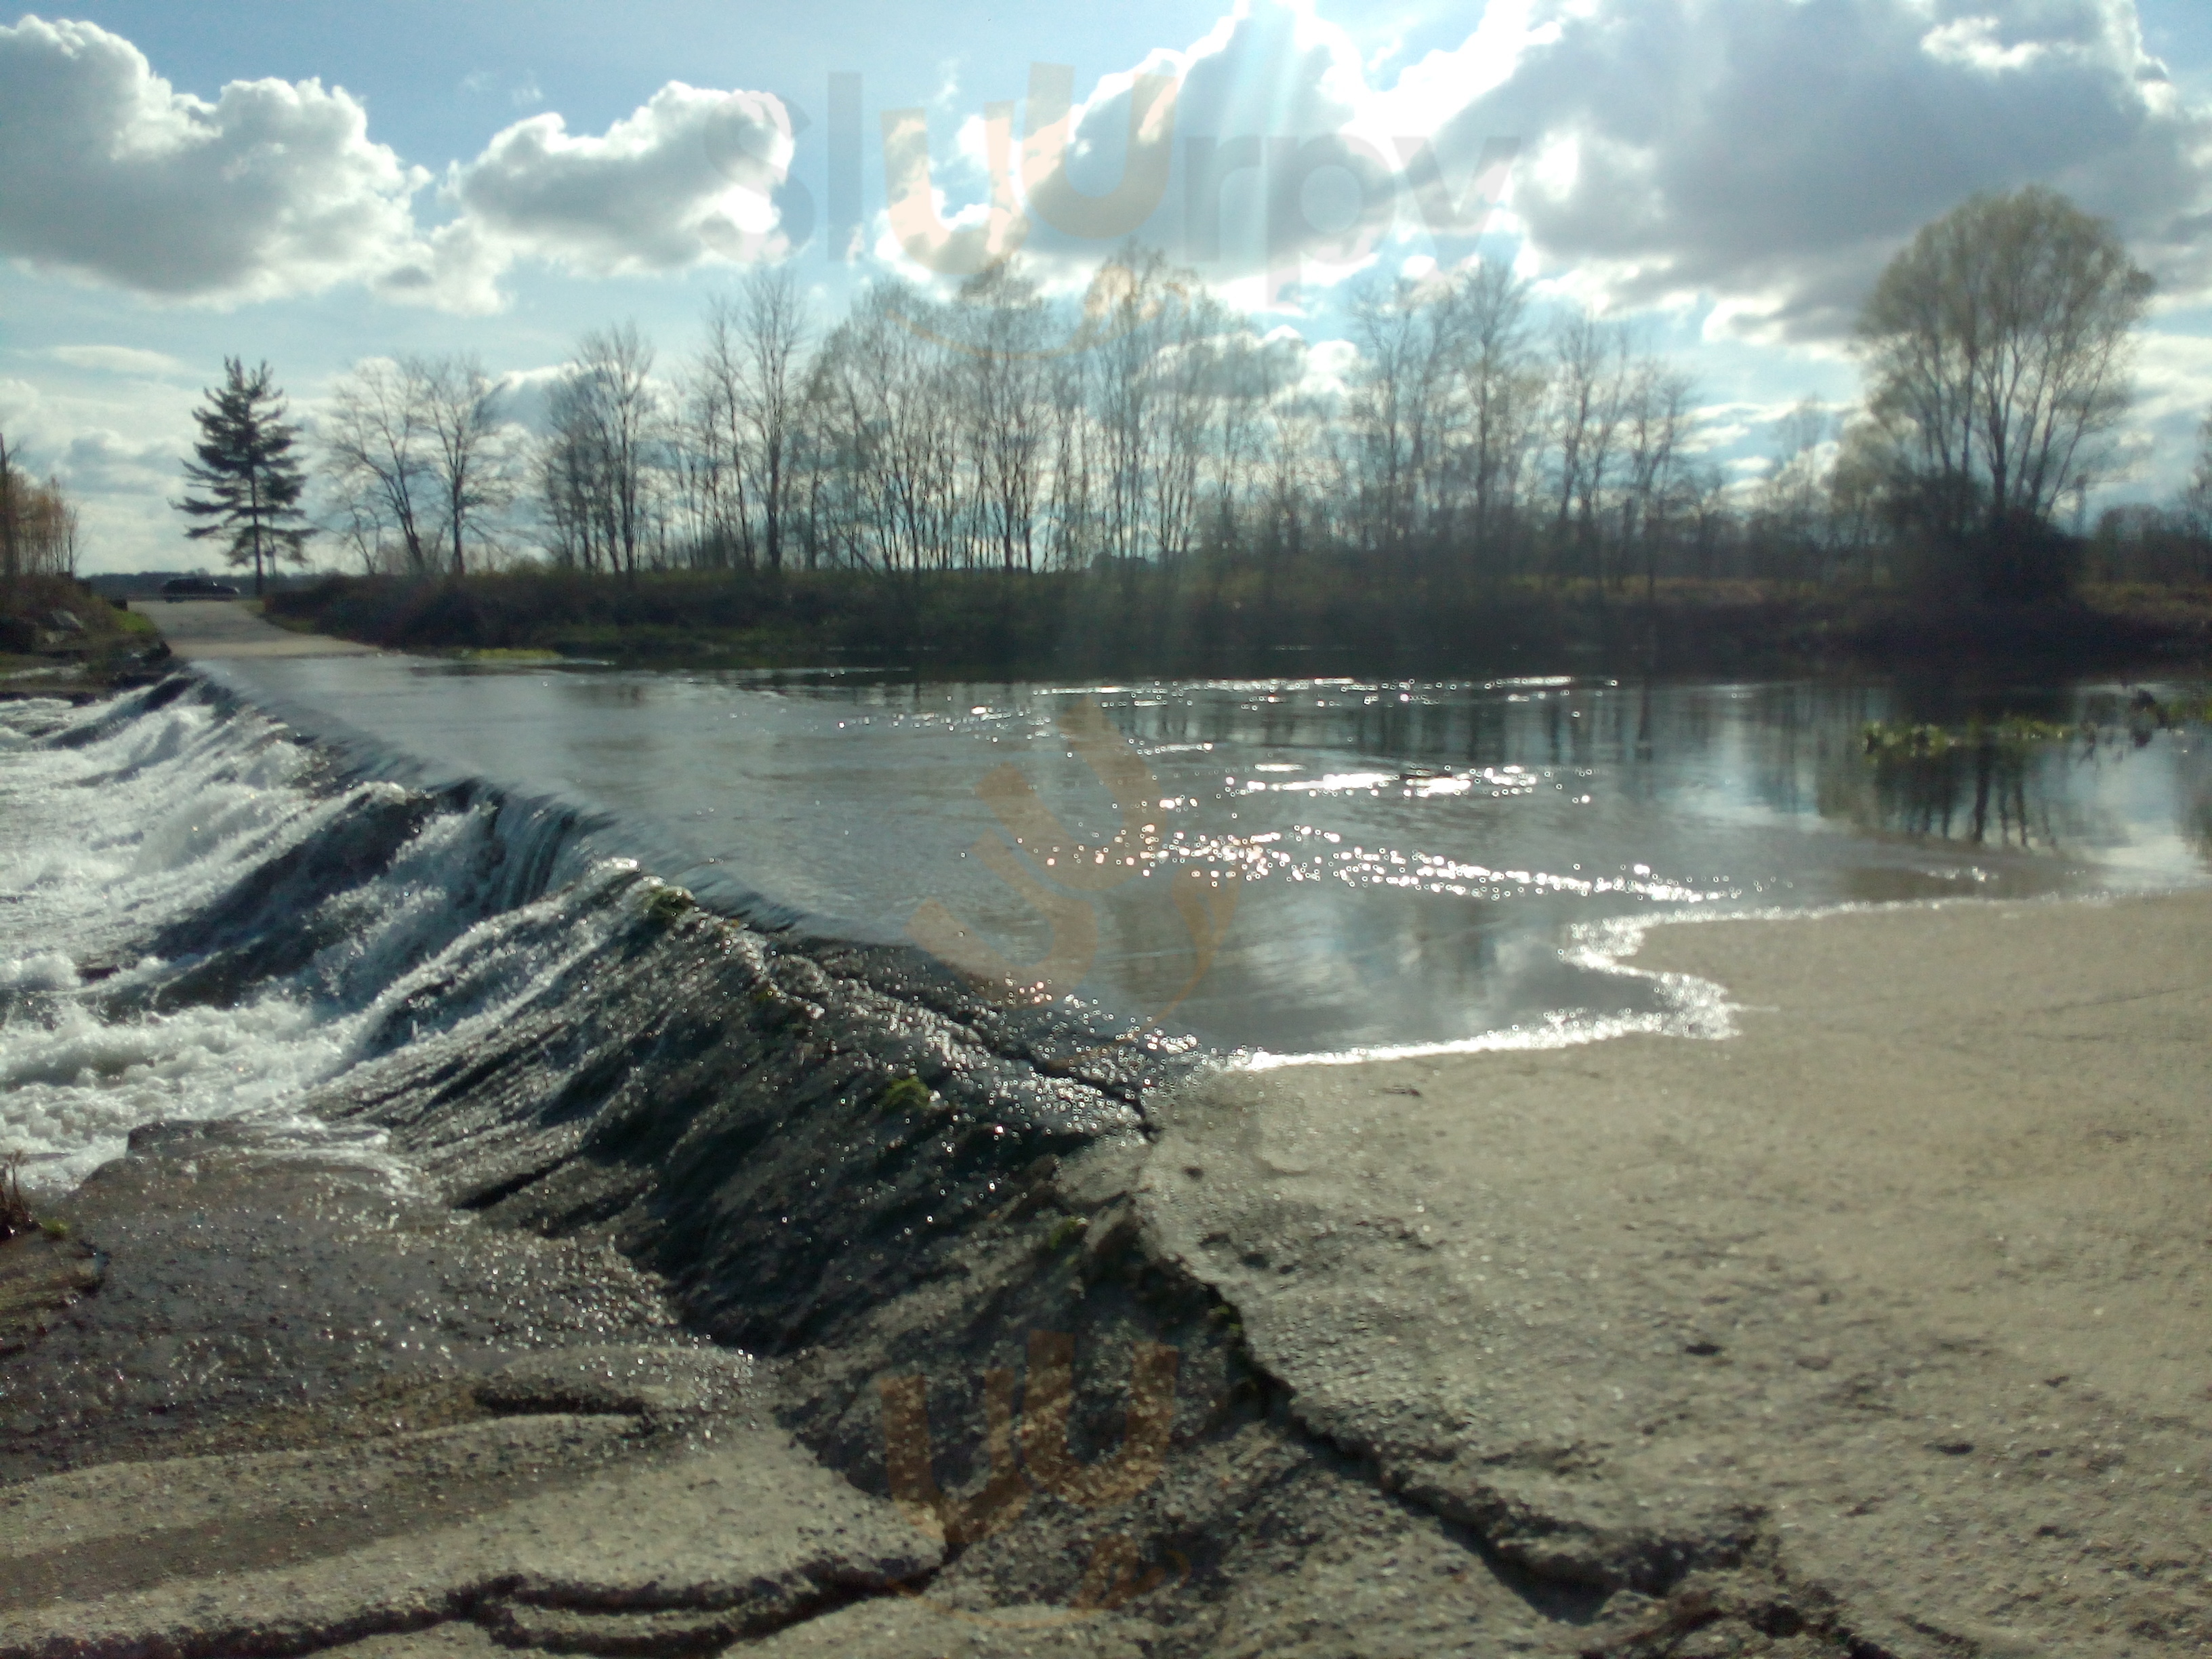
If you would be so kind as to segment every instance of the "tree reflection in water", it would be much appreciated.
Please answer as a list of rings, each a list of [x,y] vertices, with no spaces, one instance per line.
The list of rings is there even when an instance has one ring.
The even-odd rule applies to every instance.
[[[1878,827],[1895,832],[1965,840],[1973,844],[2027,848],[2052,845],[2046,814],[2031,815],[2027,791],[2033,743],[1984,735],[1966,742],[1950,744],[1934,752],[1882,748],[1871,756],[1872,793]]]
[[[1856,763],[1832,767],[1823,781],[1821,813],[1877,832],[2021,850],[2057,851],[2067,838],[2053,823],[2055,800],[2063,819],[2069,788],[2062,770],[2120,764],[2164,731],[2195,723],[2186,715],[2140,691],[2126,703],[2106,693],[2085,698],[2077,726],[2008,715],[1989,726],[1976,720],[1963,733],[1936,725],[1869,724]],[[2190,837],[2212,852],[2212,778],[2194,790],[2187,814]]]

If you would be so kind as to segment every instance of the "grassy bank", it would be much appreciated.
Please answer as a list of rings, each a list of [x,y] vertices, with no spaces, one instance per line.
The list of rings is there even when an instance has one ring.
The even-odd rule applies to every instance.
[[[435,581],[337,577],[268,600],[277,621],[386,647],[425,652],[544,653],[621,662],[772,667],[837,664],[909,667],[929,674],[1133,673],[1198,676],[1330,673],[1439,676],[1599,672],[1736,674],[1827,667],[1909,671],[1942,661],[2029,670],[2181,669],[2212,660],[2212,593],[2138,589],[2092,591],[2078,599],[2014,607],[1955,606],[1881,592],[1814,592],[1749,582],[1661,582],[1652,593],[1601,593],[1588,584],[1419,591],[1347,580],[1291,588],[1268,586],[1256,574],[1170,580],[1147,568],[1136,572],[1006,575],[950,572],[896,581],[849,573],[646,574],[633,580],[534,569]]]
[[[158,629],[146,616],[112,603],[71,578],[45,575],[24,578],[0,592],[0,696],[58,696],[79,699],[100,695],[149,672],[149,653],[165,654]],[[77,624],[74,629],[54,625],[56,612],[64,613]]]

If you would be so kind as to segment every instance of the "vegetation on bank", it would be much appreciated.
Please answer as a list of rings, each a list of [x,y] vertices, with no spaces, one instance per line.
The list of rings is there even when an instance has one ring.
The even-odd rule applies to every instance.
[[[20,1151],[0,1157],[0,1245],[15,1237],[36,1232],[58,1240],[68,1237],[67,1224],[55,1218],[41,1219],[35,1215],[24,1195],[21,1182],[21,1170],[27,1159]]]
[[[39,574],[0,580],[0,695],[82,697],[109,690],[145,672],[167,651],[153,623],[143,614],[113,604],[74,578],[58,574]]]
[[[311,420],[324,543],[367,577],[464,578],[526,564],[629,582],[683,572],[730,580],[714,619],[660,618],[626,597],[559,620],[565,633],[618,628],[624,653],[696,647],[699,632],[737,631],[716,647],[755,659],[786,656],[794,636],[848,650],[903,649],[860,612],[905,610],[908,636],[969,660],[1035,660],[1039,635],[1067,633],[1066,587],[1102,588],[1084,629],[1189,628],[1205,658],[1322,644],[1294,614],[1302,586],[1353,611],[1352,650],[1457,659],[1433,636],[1505,625],[1580,593],[1601,624],[1532,623],[1536,638],[1607,648],[1619,615],[1670,611],[1662,584],[1736,582],[1940,593],[1944,610],[2063,600],[2081,579],[2212,582],[2212,428],[2195,486],[2169,505],[2130,509],[2083,538],[2090,493],[2119,467],[2136,333],[2151,291],[2112,228],[2037,186],[1963,203],[1900,251],[1862,310],[1855,343],[1866,384],[1848,412],[1809,401],[1782,421],[1762,475],[1721,461],[1734,413],[1707,406],[1686,365],[1644,349],[1624,325],[1579,313],[1489,260],[1397,281],[1376,274],[1346,293],[1342,339],[1315,343],[1225,305],[1196,273],[1133,245],[1103,262],[1083,297],[1054,296],[1012,259],[945,294],[879,278],[837,319],[815,315],[788,267],[763,267],[710,303],[696,349],[671,362],[629,324],[586,332],[558,374],[524,392],[467,357],[362,358]],[[212,436],[193,481],[230,456],[248,503],[297,495],[300,463],[268,374],[235,359],[199,416]],[[231,561],[252,563],[294,532],[231,515]],[[1886,604],[1857,592],[1812,604],[1816,623]],[[1182,635],[1137,641],[1151,655],[1189,656]]]
[[[54,477],[41,482],[21,467],[4,430],[0,432],[0,695],[85,696],[112,686],[117,676],[137,665],[144,651],[161,647],[157,632],[146,619],[111,603],[75,576],[80,549],[80,513]]]
[[[444,580],[343,576],[269,598],[276,620],[392,648],[496,656],[537,653],[630,664],[894,668],[929,675],[1495,675],[1593,672],[1727,673],[1833,667],[1908,672],[1939,662],[2094,671],[2212,662],[2212,591],[2089,587],[2076,598],[2023,605],[1949,604],[1889,589],[1811,589],[1784,583],[1675,579],[1615,589],[1588,582],[1372,581],[1359,560],[1312,561],[1294,572],[1198,568],[1178,577],[1152,566],[1022,575],[951,571],[890,581],[854,572],[642,573],[633,580],[533,568]]]
[[[878,281],[824,331],[787,268],[763,268],[710,305],[699,349],[670,374],[634,325],[591,331],[544,392],[534,432],[509,416],[500,383],[471,359],[362,359],[314,422],[325,525],[363,574],[269,597],[276,620],[406,649],[765,666],[868,665],[943,674],[1518,675],[1571,670],[1726,674],[1825,665],[1931,671],[1966,660],[2075,672],[2212,658],[2212,422],[2192,486],[2170,507],[2106,517],[2093,538],[2064,531],[2120,465],[2136,335],[2153,289],[2111,227],[2038,186],[1966,201],[1893,258],[1857,319],[1864,396],[1846,419],[1809,404],[1790,417],[1763,479],[1731,479],[1690,376],[1603,320],[1557,307],[1497,261],[1355,289],[1334,350],[1230,308],[1195,274],[1132,245],[1103,264],[1080,305],[1052,297],[1011,262],[943,295]],[[300,555],[305,469],[270,373],[234,358],[198,416],[207,438],[187,477],[210,495],[178,503],[241,565]]]

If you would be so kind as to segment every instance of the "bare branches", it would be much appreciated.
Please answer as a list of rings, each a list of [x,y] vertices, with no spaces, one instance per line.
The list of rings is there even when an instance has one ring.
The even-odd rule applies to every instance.
[[[21,471],[19,454],[11,448],[4,432],[0,432],[0,586],[12,592],[19,580],[37,575],[74,575],[79,545],[80,520],[78,507],[66,496],[58,477],[40,483]]]
[[[465,573],[468,549],[477,548],[479,564],[499,545],[496,525],[518,493],[520,458],[515,436],[501,420],[498,389],[473,356],[363,360],[337,384],[319,425],[335,531],[369,569],[398,560],[408,574],[422,575],[442,568],[456,576]]]
[[[395,536],[408,573],[420,575],[431,568],[433,552],[426,515],[436,491],[429,475],[427,390],[419,361],[364,360],[337,383],[319,428],[324,451],[324,471],[336,495],[346,538],[360,553],[362,535],[373,532],[368,546],[380,550],[386,533]]]
[[[576,355],[549,399],[550,433],[537,459],[538,481],[556,560],[589,571],[604,568],[635,578],[642,556],[652,553],[656,518],[654,469],[661,460],[663,395],[651,376],[654,351],[632,323],[582,336]]]
[[[497,546],[492,526],[514,501],[519,489],[518,457],[501,420],[499,392],[477,358],[469,355],[432,361],[410,360],[407,371],[421,388],[421,408],[429,441],[430,476],[436,490],[443,544],[449,554],[451,574],[465,574],[466,550],[471,544],[484,550]]]
[[[2109,228],[2041,185],[2005,195],[1977,197],[1923,230],[1889,265],[1860,319],[1859,337],[1870,380],[1869,411],[1891,444],[1898,495],[1935,533],[1956,538],[1976,530],[1992,537],[2044,531],[2062,495],[2083,490],[2111,465],[2110,436],[2130,404],[2132,338],[2153,288]]]

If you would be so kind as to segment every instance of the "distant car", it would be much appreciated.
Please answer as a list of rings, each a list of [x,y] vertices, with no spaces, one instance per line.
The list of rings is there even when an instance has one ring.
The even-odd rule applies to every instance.
[[[240,590],[234,586],[206,577],[186,576],[169,580],[164,583],[161,590],[164,599],[172,602],[184,599],[234,599],[240,597]]]

